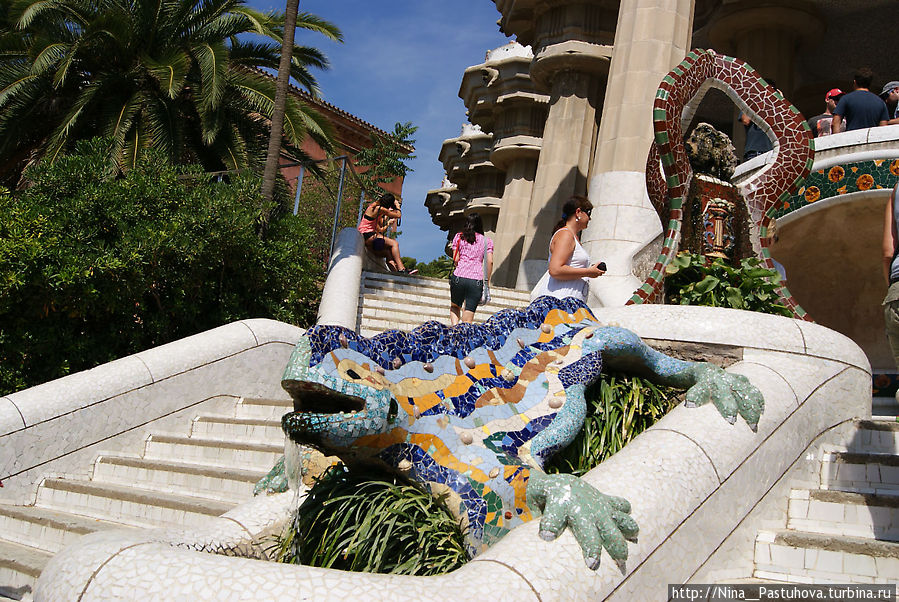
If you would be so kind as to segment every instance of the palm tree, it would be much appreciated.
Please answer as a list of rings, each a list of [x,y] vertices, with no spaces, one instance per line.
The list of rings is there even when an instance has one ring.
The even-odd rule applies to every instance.
[[[24,161],[52,160],[80,139],[101,135],[111,139],[110,158],[118,170],[128,169],[147,148],[161,149],[172,161],[199,163],[208,169],[259,167],[264,159],[276,84],[262,69],[278,69],[285,16],[275,13],[262,13],[247,7],[244,0],[37,0],[0,1],[8,11],[5,23],[0,24],[0,175],[19,172]],[[307,134],[326,149],[331,146],[328,125],[319,114],[292,96],[286,104],[284,135],[288,143],[298,148]],[[328,61],[316,48],[294,46],[290,74],[296,82],[315,95],[318,91],[311,69],[327,69]],[[313,15],[303,14],[296,25],[341,41],[339,28]]]

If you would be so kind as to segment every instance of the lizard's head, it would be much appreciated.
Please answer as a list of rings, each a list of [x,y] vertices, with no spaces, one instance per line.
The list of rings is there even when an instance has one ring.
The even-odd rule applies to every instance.
[[[315,327],[304,335],[295,348],[282,379],[282,387],[293,397],[294,411],[282,417],[282,429],[295,442],[315,446],[326,452],[339,452],[352,448],[355,441],[361,437],[385,432],[397,415],[397,407],[382,371],[370,368],[371,363],[358,361],[351,357],[339,357],[347,344],[346,336],[354,334],[339,327]]]

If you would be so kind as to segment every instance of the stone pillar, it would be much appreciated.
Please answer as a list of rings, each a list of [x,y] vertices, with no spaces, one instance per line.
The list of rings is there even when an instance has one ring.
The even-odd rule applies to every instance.
[[[460,193],[464,199],[463,216],[476,211],[481,215],[485,233],[491,235],[495,232],[504,183],[504,174],[495,167],[490,160],[493,143],[493,136],[483,132],[479,126],[464,123],[460,136],[444,141],[439,157],[444,166],[449,181],[458,188],[458,192],[451,194],[449,201],[460,198]],[[449,228],[450,240],[458,229]],[[456,227],[462,226],[459,220]],[[436,215],[432,211],[432,218]]]
[[[823,18],[818,10],[810,1],[796,0],[788,4],[766,4],[751,0],[740,0],[724,6],[713,19],[709,28],[709,39],[716,50],[746,60],[762,77],[776,80],[777,88],[789,99],[795,89],[795,64],[799,46],[816,44],[822,42],[825,25]]]
[[[550,99],[551,103],[544,132],[543,142],[528,210],[517,282],[518,288],[531,289],[546,269],[549,245],[553,227],[560,217],[561,207],[573,193],[586,194],[587,177],[595,132],[597,97],[597,83],[591,75],[565,70],[554,77]]]
[[[449,254],[451,241],[456,232],[460,231],[464,224],[465,209],[467,202],[463,192],[445,177],[440,189],[428,190],[426,197],[425,205],[428,209],[433,223],[443,231],[447,232],[447,239],[445,245],[445,252]]]
[[[653,139],[652,108],[656,89],[664,76],[687,54],[691,40],[693,0],[621,0],[612,59],[592,173],[589,182],[589,196],[595,207],[590,226],[582,235],[582,242],[593,260],[606,262],[608,270],[604,276],[591,281],[588,304],[606,306],[624,305],[649,272],[661,248],[662,224],[647,195],[645,181],[645,167],[650,146]]]
[[[525,233],[517,281],[518,288],[532,288],[545,270],[553,224],[559,219],[561,206],[572,194],[586,192],[596,132],[596,110],[600,103],[605,78],[608,72],[616,12],[605,0],[496,0],[496,7],[501,12],[500,29],[508,35],[516,35],[520,43],[533,45],[535,56],[530,72],[538,90],[549,92],[550,106],[543,134],[543,142],[525,222]]]
[[[523,240],[527,225],[528,211],[549,99],[547,95],[538,93],[529,74],[533,54],[530,47],[512,42],[488,52],[484,64],[472,66],[465,70],[459,94],[468,110],[469,121],[494,134],[490,162],[506,175],[494,239],[494,267],[492,282],[497,285],[515,287]]]

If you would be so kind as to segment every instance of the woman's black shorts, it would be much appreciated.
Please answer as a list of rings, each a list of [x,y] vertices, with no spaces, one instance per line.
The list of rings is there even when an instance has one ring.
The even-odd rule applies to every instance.
[[[475,312],[480,302],[483,289],[483,280],[476,280],[468,278],[451,275],[450,280],[451,303],[471,312]]]

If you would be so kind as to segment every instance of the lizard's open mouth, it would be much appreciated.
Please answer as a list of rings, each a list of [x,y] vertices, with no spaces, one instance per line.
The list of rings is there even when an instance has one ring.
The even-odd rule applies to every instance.
[[[298,380],[282,381],[282,386],[289,392],[294,401],[294,411],[323,414],[335,414],[341,412],[348,412],[363,411],[365,407],[365,400],[359,397],[343,394],[318,383]]]

